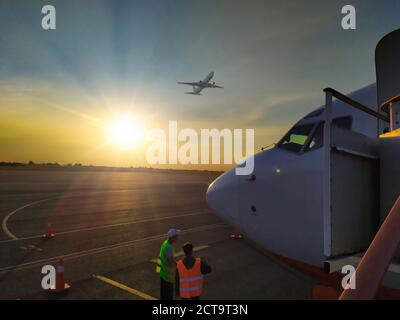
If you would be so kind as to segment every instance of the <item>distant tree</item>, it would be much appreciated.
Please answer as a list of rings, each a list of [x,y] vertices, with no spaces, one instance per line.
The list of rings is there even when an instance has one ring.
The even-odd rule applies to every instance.
[[[28,162],[28,165],[33,166],[31,165],[35,165],[35,164],[32,160]]]

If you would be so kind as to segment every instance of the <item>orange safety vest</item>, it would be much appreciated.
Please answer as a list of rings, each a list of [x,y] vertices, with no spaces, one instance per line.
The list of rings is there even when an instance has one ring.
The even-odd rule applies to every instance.
[[[184,264],[182,259],[177,262],[177,269],[179,273],[180,289],[180,294],[181,298],[188,298],[197,297],[201,296],[202,292],[203,284],[203,276],[201,272],[201,259],[196,257],[194,266],[190,269],[187,269]]]

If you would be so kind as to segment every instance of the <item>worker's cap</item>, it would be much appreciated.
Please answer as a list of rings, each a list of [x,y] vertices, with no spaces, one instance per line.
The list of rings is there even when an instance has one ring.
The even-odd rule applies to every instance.
[[[168,238],[173,238],[171,237],[177,236],[181,234],[181,230],[173,228],[169,229],[167,234]]]

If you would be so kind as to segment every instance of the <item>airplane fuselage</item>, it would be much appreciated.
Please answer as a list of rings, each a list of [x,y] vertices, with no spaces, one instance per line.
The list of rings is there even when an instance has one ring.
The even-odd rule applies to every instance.
[[[279,255],[320,267],[329,256],[329,252],[333,255],[345,254],[349,250],[340,247],[330,248],[336,244],[328,243],[324,228],[323,205],[323,187],[324,165],[323,138],[324,108],[320,107],[297,122],[274,148],[254,155],[254,180],[246,176],[235,175],[235,168],[224,173],[211,184],[207,192],[207,202],[217,215],[239,230],[247,237],[263,248]],[[333,104],[333,122],[342,129],[352,131],[375,140],[384,127],[379,126],[376,118],[371,117],[336,100]],[[370,85],[349,95],[354,99],[377,110],[375,85]],[[356,243],[349,251],[364,245]]]

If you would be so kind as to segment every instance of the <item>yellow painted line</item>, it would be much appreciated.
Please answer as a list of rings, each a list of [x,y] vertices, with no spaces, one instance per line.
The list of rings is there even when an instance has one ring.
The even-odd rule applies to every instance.
[[[137,296],[146,300],[158,300],[158,299],[154,297],[140,291],[133,288],[131,288],[125,285],[120,283],[113,280],[100,275],[93,275],[93,277],[106,283]]]
[[[2,229],[5,234],[10,238],[14,240],[18,240],[18,236],[17,238],[9,229],[8,230],[7,223],[11,216],[20,211],[26,208],[45,201],[53,200],[55,198],[47,198],[49,199],[44,199],[30,203],[18,208],[7,215],[5,217],[2,221]]]
[[[203,246],[198,246],[193,248],[193,252],[197,252],[201,250],[203,250],[209,248],[209,246],[207,245],[201,245]],[[184,252],[182,251],[178,251],[180,252],[175,253],[174,257],[176,258],[184,255]],[[156,259],[152,259],[151,262],[156,263],[157,261],[157,257]]]

